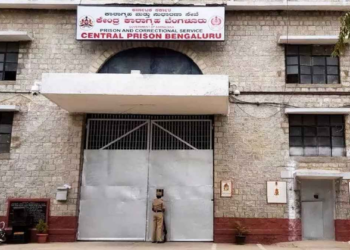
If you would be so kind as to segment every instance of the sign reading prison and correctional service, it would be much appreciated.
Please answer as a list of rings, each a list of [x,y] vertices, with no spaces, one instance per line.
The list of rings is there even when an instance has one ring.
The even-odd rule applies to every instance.
[[[224,41],[225,12],[224,7],[127,7],[107,7],[85,6],[79,6],[77,13],[77,39],[80,40],[181,40],[204,41]]]

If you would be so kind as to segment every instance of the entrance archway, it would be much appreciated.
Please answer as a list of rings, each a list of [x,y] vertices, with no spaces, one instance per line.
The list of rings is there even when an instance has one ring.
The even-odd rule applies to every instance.
[[[175,241],[213,241],[213,167],[212,116],[206,115],[166,115],[88,114],[87,119],[87,125],[81,193],[78,240],[133,240],[143,241],[151,239],[152,216],[151,203],[155,196],[156,188],[164,188],[164,198],[167,210],[165,214],[168,232],[168,240]],[[199,68],[190,58],[183,54],[169,49],[151,48],[139,48],[123,51],[108,59],[98,73],[113,74],[129,74],[133,70],[140,70],[142,74],[202,74]]]

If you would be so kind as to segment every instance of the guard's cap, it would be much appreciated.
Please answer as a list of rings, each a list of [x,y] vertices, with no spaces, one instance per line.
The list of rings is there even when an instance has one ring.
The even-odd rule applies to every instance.
[[[156,192],[156,196],[161,196],[161,198],[164,194],[164,190],[162,189],[157,189]]]

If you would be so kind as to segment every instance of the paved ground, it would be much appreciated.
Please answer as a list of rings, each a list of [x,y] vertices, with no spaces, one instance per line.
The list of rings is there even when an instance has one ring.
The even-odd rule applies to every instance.
[[[124,250],[147,250],[154,249],[158,250],[162,249],[169,250],[299,250],[297,249],[306,250],[340,250],[345,249],[350,250],[350,243],[346,242],[313,241],[305,241],[303,242],[281,243],[274,245],[251,245],[239,246],[232,244],[197,243],[174,243],[174,242],[162,244],[143,243],[121,242],[89,242],[67,243],[30,244],[20,245],[0,245],[0,250],[99,250],[103,249]]]

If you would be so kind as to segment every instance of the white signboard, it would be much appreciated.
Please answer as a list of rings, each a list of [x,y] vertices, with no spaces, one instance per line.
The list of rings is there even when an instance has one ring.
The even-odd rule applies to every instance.
[[[268,181],[267,184],[267,202],[270,203],[287,203],[287,186],[286,182],[272,181]]]
[[[211,41],[224,41],[225,12],[224,7],[150,7],[146,6],[142,7],[114,7],[78,6],[77,17],[77,40],[158,40]]]
[[[232,197],[232,181],[221,181],[221,197]]]

